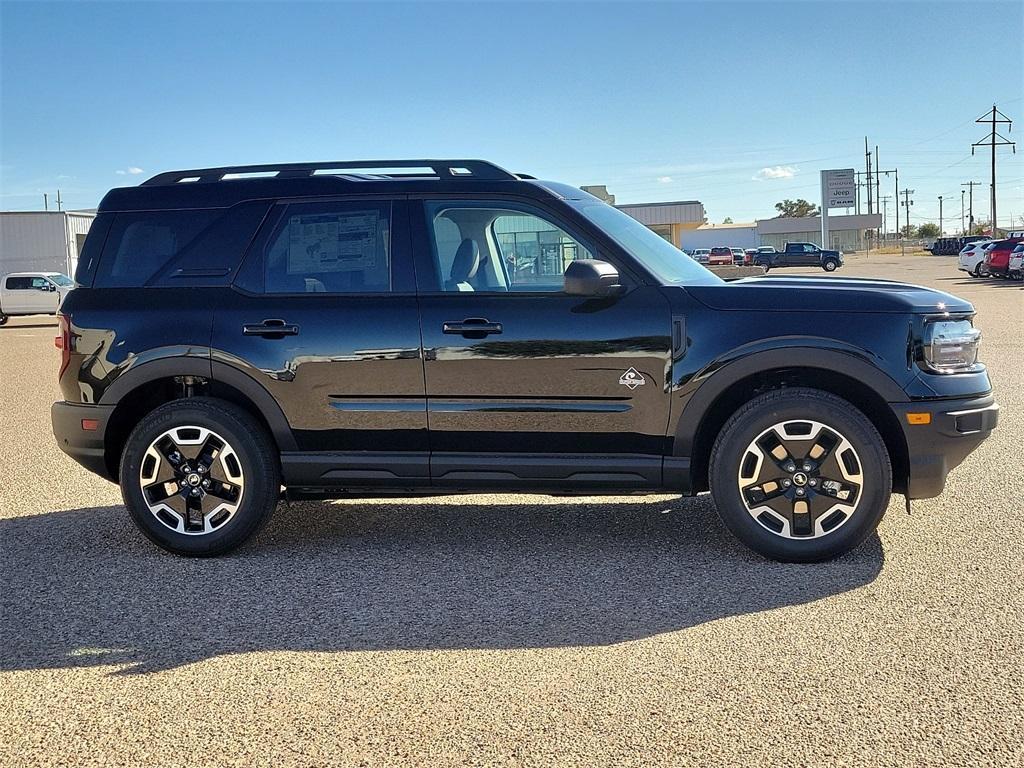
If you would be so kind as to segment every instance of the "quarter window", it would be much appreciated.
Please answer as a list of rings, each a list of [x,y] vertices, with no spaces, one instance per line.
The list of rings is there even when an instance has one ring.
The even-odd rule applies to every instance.
[[[265,253],[265,292],[270,293],[377,293],[390,291],[390,205],[371,202],[351,203],[297,204],[288,206]]]
[[[97,274],[96,283],[98,287],[142,287],[175,259],[198,238],[222,212],[209,210],[175,210],[118,214],[110,231]]]

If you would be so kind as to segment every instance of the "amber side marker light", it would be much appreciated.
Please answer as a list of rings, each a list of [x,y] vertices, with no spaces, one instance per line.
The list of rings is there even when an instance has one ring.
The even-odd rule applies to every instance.
[[[924,413],[907,413],[906,418],[909,425],[926,425],[931,423],[931,414],[926,412]]]
[[[82,430],[87,431],[97,431],[99,424],[98,420],[94,419],[82,419],[81,424]]]

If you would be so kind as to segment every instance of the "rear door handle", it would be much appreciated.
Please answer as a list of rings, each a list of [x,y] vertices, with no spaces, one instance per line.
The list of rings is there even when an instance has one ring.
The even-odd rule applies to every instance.
[[[243,334],[250,336],[260,336],[272,338],[278,338],[290,335],[297,335],[299,332],[299,326],[295,324],[290,324],[281,319],[266,319],[260,323],[243,325]]]
[[[462,321],[447,321],[443,323],[442,329],[444,334],[450,334],[463,335],[472,338],[481,338],[487,335],[494,334],[501,334],[503,330],[502,324],[497,322],[491,322],[484,318],[467,318]]]

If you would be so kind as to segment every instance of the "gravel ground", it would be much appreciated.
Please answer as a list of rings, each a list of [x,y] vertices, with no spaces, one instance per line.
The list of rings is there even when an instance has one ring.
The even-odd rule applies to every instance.
[[[915,503],[909,518],[896,496],[875,538],[836,563],[808,566],[773,564],[744,551],[718,524],[710,497],[564,498],[499,495],[284,505],[260,538],[231,557],[203,561],[174,558],[155,549],[130,524],[116,487],[86,473],[56,449],[47,412],[56,394],[52,319],[23,317],[0,329],[0,607],[0,765],[26,765],[823,765],[1020,765],[1024,760],[1024,599],[1021,592],[1024,480],[1021,468],[1024,293],[1018,284],[962,278],[948,257],[853,257],[839,275],[885,276],[939,287],[974,300],[1002,413],[1000,429],[952,475],[943,498]]]

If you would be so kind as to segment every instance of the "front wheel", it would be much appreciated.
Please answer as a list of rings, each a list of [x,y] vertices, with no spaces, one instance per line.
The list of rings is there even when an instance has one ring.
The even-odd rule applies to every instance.
[[[280,468],[278,455],[266,431],[251,415],[233,404],[210,398],[191,398],[169,402],[146,415],[131,432],[121,458],[119,478],[125,504],[135,523],[152,542],[173,553],[192,556],[211,556],[223,554],[241,545],[264,525],[277,505],[280,492]]]
[[[0,312],[0,326],[1,326],[7,323],[8,319],[9,319],[7,315],[2,312]]]
[[[838,266],[837,260],[829,258],[825,260],[822,266],[825,272],[832,272],[836,270]]]
[[[711,487],[719,515],[728,528],[748,547],[771,559],[789,562],[815,562],[834,558],[860,545],[877,527],[891,498],[891,466],[884,442],[872,423],[850,403],[822,390],[794,388],[765,393],[754,398],[733,415],[720,432],[711,454]]]

